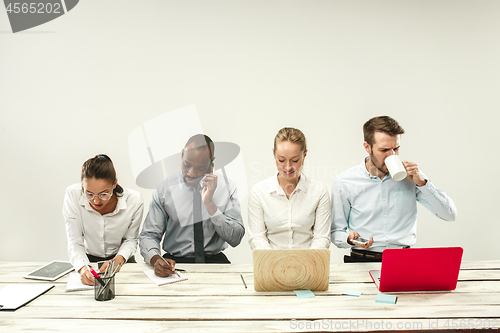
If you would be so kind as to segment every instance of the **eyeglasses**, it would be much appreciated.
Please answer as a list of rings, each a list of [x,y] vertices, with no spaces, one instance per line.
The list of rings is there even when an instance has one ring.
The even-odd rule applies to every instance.
[[[99,197],[99,199],[106,201],[110,199],[113,193],[108,193],[106,192],[100,193],[97,195],[96,195],[90,192],[83,192],[83,189],[82,191],[88,201],[92,201],[97,196]]]

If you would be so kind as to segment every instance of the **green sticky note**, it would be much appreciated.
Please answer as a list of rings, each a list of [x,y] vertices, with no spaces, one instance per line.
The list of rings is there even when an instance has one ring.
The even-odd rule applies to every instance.
[[[395,304],[397,300],[397,296],[396,295],[382,294],[378,294],[375,301],[376,302],[380,303]]]
[[[341,294],[344,295],[359,297],[359,296],[364,293],[362,291],[350,290],[346,290]]]
[[[310,290],[295,290],[294,292],[297,296],[299,299],[310,298],[315,297],[315,294]]]

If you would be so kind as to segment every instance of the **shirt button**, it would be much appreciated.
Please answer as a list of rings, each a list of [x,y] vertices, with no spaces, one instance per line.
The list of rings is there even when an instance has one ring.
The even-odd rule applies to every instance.
[[[385,201],[385,198],[383,198],[383,201]]]
[[[384,217],[387,217],[387,215],[384,215]]]

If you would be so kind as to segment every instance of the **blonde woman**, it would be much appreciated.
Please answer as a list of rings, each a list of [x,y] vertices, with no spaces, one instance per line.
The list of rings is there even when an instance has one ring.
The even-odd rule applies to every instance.
[[[329,248],[330,242],[331,218],[331,211],[329,195],[324,185],[308,178],[301,172],[307,154],[306,139],[303,133],[298,129],[285,127],[278,132],[274,140],[273,154],[277,168],[277,174],[255,185],[252,190],[249,201],[249,223],[250,245],[252,250],[260,249],[325,248]]]

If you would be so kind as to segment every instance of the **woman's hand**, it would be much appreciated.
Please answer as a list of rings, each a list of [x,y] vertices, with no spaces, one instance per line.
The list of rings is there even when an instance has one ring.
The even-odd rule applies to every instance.
[[[79,271],[79,272],[81,276],[81,280],[82,284],[91,285],[93,286],[94,284],[94,278],[92,274],[87,267],[88,266],[83,266]]]
[[[111,261],[115,261],[114,269],[117,271],[115,272],[119,272],[123,265],[126,261],[124,257],[123,256],[118,254],[114,258],[103,263],[99,270],[100,273],[104,273],[106,270]],[[110,274],[113,272],[107,272]]]

